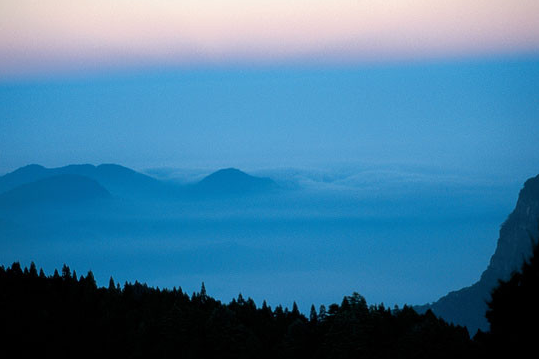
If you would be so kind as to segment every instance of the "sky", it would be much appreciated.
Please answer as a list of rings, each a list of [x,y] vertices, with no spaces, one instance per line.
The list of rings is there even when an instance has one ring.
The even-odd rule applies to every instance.
[[[369,164],[373,165],[392,164],[429,167],[449,171],[515,179],[520,183],[539,172],[539,58],[510,60],[457,62],[413,65],[300,68],[173,70],[117,75],[102,75],[89,78],[7,83],[0,85],[0,94],[3,104],[0,108],[0,171],[7,172],[30,163],[36,163],[51,167],[75,163],[117,163],[137,169],[161,167],[210,168],[236,167],[245,170],[288,167],[313,168],[330,168],[339,165]]]
[[[237,64],[313,63],[352,64],[359,62],[373,62],[452,58],[537,53],[539,49],[539,2],[532,0],[239,0],[77,0],[2,0],[0,4],[0,79],[110,69],[157,67],[165,65],[186,66]]]
[[[354,0],[269,0],[183,0],[79,0],[4,0],[0,2],[0,174],[32,162],[55,167],[71,163],[117,162],[137,169],[161,167],[236,167],[251,169],[274,167],[326,167],[331,164],[382,163],[418,165],[522,178],[537,172],[539,123],[539,21],[539,2],[524,0],[451,0]]]

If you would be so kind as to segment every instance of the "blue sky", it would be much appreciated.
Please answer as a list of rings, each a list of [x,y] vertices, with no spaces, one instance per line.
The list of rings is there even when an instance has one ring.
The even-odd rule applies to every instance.
[[[291,167],[318,167],[357,164],[402,164],[523,179],[539,172],[539,57],[527,57],[345,66],[298,66],[202,67],[191,69],[170,67],[152,71],[128,71],[0,82],[0,173],[31,163],[56,166],[72,163],[118,163],[138,169],[151,167],[214,168],[233,166],[248,169]]]

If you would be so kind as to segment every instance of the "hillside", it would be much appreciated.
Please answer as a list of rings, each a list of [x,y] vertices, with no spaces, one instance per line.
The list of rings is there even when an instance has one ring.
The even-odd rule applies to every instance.
[[[446,320],[453,323],[467,326],[471,334],[475,333],[477,329],[488,330],[488,325],[485,315],[491,292],[500,280],[508,280],[512,273],[520,269],[524,261],[528,259],[532,253],[532,238],[539,238],[539,175],[527,180],[519,194],[518,200],[515,208],[501,227],[496,249],[487,268],[482,274],[479,281],[471,286],[452,292],[441,298],[437,302],[416,308],[423,312],[428,309],[432,309],[435,314],[440,316]]]
[[[36,204],[61,204],[78,203],[82,201],[112,198],[111,194],[102,186],[94,180],[87,177],[76,175],[58,175],[32,182],[23,184],[8,191],[0,194],[0,207],[7,207],[26,206]]]

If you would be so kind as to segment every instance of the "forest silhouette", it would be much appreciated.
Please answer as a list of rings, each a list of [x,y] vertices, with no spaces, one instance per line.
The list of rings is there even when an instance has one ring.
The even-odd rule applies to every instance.
[[[380,305],[368,306],[364,298],[356,293],[342,299],[342,303],[316,309],[312,307],[308,318],[299,311],[296,304],[290,309],[278,306],[273,309],[264,302],[259,308],[251,298],[245,299],[240,295],[229,303],[224,304],[208,295],[203,284],[200,292],[189,295],[180,289],[169,290],[149,287],[137,282],[120,287],[111,277],[108,288],[97,286],[92,272],[80,277],[64,265],[63,270],[48,277],[32,263],[30,267],[22,269],[19,263],[15,263],[9,268],[0,267],[0,315],[2,326],[2,341],[1,350],[5,353],[15,353],[17,357],[52,356],[56,357],[149,358],[358,358],[446,358],[463,357],[474,351],[474,345],[465,328],[449,324],[437,318],[430,311],[421,315],[408,306],[390,309]]]
[[[0,312],[2,357],[9,353],[24,358],[48,356],[60,358],[87,357],[114,358],[464,358],[491,357],[529,353],[534,347],[539,319],[539,246],[535,245],[532,257],[507,281],[501,281],[493,291],[486,316],[490,324],[489,332],[479,332],[471,340],[467,328],[447,323],[429,310],[420,315],[410,306],[387,308],[382,304],[369,306],[364,297],[357,293],[344,297],[340,304],[322,305],[318,310],[312,305],[308,318],[300,312],[295,302],[291,309],[278,306],[273,309],[264,302],[258,307],[250,297],[246,299],[241,295],[226,304],[209,296],[203,282],[199,292],[189,295],[180,288],[166,289],[153,288],[138,282],[119,285],[111,277],[108,287],[98,287],[91,271],[80,277],[66,265],[49,277],[32,262],[29,268],[22,268],[17,261],[9,267],[0,266]]]

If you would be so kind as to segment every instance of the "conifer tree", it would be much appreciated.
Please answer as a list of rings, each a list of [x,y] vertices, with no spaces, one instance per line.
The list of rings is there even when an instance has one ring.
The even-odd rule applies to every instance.
[[[32,278],[37,278],[38,276],[38,275],[35,263],[32,261],[30,265],[30,268],[29,273]]]
[[[266,300],[264,300],[261,308],[262,312],[266,317],[270,317],[272,314],[272,310],[270,306],[268,306]]]
[[[22,275],[23,273],[19,262],[14,262],[11,267],[11,271],[15,274],[18,275]]]
[[[317,313],[315,307],[313,303],[311,306],[309,318],[309,321],[314,324],[317,323],[318,319]]]
[[[237,303],[240,305],[244,305],[245,303],[245,301],[241,293],[240,292],[237,299]]]
[[[85,283],[91,288],[95,288],[97,287],[95,279],[92,271],[90,269],[90,272],[89,270],[85,279]]]
[[[297,305],[295,301],[294,300],[292,309],[291,313],[294,318],[299,317],[300,315],[300,313]]]
[[[111,276],[109,280],[109,285],[108,287],[109,291],[114,292],[116,289],[115,283],[112,276]]]
[[[279,318],[283,316],[284,314],[283,309],[281,305],[277,305],[274,311],[274,316],[277,318]]]
[[[325,305],[321,304],[319,308],[319,313],[318,318],[320,321],[324,321],[326,319],[327,315],[326,309]]]
[[[204,282],[202,282],[201,287],[200,294],[200,298],[202,303],[206,302],[208,296],[207,295],[207,294]]]
[[[68,267],[65,263],[62,268],[62,279],[67,280],[71,279],[71,272],[69,267]]]
[[[341,304],[341,309],[342,311],[346,311],[350,309],[350,304],[348,298],[349,297],[344,297]]]

